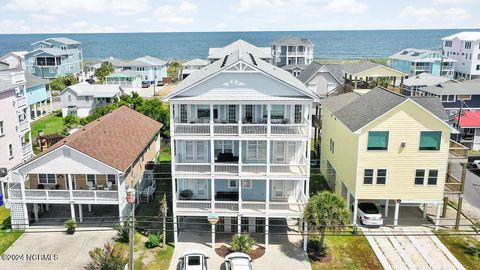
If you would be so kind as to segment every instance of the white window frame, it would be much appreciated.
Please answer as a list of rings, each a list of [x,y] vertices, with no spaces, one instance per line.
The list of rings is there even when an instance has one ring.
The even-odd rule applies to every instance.
[[[14,156],[13,146],[14,145],[10,144],[8,145],[9,157],[11,160]]]
[[[48,174],[44,173],[45,174],[37,174],[37,180],[38,184],[49,185],[55,185],[59,182],[57,180],[57,176],[56,174]],[[41,182],[40,179],[40,175],[45,175],[45,178],[46,182]],[[51,182],[49,178],[49,175],[51,176],[53,175],[53,178],[54,182]]]
[[[243,189],[252,189],[252,180],[250,179],[242,179],[242,185]]]
[[[257,161],[261,161],[265,159],[266,159],[267,154],[266,151],[267,146],[266,145],[266,141],[261,141],[249,140],[248,142],[247,140],[247,145],[246,149],[247,155],[247,160]],[[260,157],[260,144],[264,144],[265,146],[265,157]],[[251,144],[255,144],[253,145],[255,148],[255,153],[252,153],[251,149],[250,151],[250,146]]]
[[[4,131],[4,121],[2,120],[0,120],[0,136],[3,136],[5,134]]]
[[[185,155],[185,159],[186,161],[199,162],[199,161],[203,162],[207,162],[208,160],[208,145],[206,141],[185,141],[185,149],[184,151]],[[200,144],[203,144],[204,148],[202,154],[202,159],[199,158],[199,148]],[[188,146],[189,145],[191,145],[192,150],[191,151],[191,155],[189,155]]]
[[[228,187],[229,189],[233,189],[238,188],[238,180],[234,179],[230,179],[229,181],[228,179]],[[232,183],[235,183],[233,186]]]
[[[442,95],[441,100],[442,102],[451,103],[456,102],[456,95],[446,95]],[[450,100],[450,97],[453,97],[453,100]],[[444,96],[446,97],[446,100],[443,99]]]
[[[115,174],[108,174],[106,175],[107,183],[110,182],[112,182],[112,184],[113,186],[117,184],[117,175]],[[112,175],[114,179],[113,178],[113,183],[111,179],[109,179]]]
[[[88,183],[90,180],[88,178],[89,175],[93,175],[94,176],[93,187],[96,187],[97,183],[97,181],[96,174],[85,174],[85,180],[88,187]]]

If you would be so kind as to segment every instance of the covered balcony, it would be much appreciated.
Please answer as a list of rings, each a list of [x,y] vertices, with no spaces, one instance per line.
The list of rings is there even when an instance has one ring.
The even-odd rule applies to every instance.
[[[203,136],[212,134],[219,135],[308,135],[309,119],[307,106],[300,104],[284,104],[262,105],[255,104],[235,105],[231,104],[227,105],[183,104],[174,105],[173,113],[174,135],[190,135]]]
[[[178,212],[199,212],[197,211],[209,212],[214,211],[218,213],[256,213],[261,214],[274,213],[299,214],[303,213],[303,208],[306,202],[303,189],[304,180],[276,180],[226,179],[215,179],[212,186],[212,179],[177,179],[176,184],[176,204]]]

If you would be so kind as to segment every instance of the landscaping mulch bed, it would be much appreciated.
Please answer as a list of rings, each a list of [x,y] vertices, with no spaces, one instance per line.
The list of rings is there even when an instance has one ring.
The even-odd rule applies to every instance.
[[[308,254],[309,259],[315,262],[320,263],[328,263],[332,262],[333,258],[333,253],[330,251],[328,251],[327,255],[323,256],[321,256],[317,253],[309,250],[307,254]]]
[[[257,259],[261,257],[265,254],[265,248],[260,246],[257,247],[257,248],[253,250],[248,254],[251,258],[253,260]],[[230,248],[224,245],[223,245],[220,247],[215,249],[216,253],[223,258],[224,258],[231,253],[235,252]]]

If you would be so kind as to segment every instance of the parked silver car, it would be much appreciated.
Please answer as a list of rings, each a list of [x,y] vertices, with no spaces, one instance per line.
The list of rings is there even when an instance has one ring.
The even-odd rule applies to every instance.
[[[201,250],[197,249],[199,250],[189,250],[183,253],[182,257],[179,259],[182,261],[181,268],[183,270],[207,270],[207,261],[208,257],[206,255],[205,251]]]
[[[236,252],[230,254],[225,257],[225,269],[228,270],[254,270],[253,266],[252,265],[252,260],[249,255],[240,252]]]

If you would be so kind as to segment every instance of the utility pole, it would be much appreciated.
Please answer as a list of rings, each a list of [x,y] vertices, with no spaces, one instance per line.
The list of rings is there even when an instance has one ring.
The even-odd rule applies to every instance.
[[[464,104],[463,100],[460,100],[461,104],[460,103],[460,107],[457,118],[457,128],[460,129],[460,119],[462,115],[463,105]],[[459,142],[460,142],[460,134],[457,134],[456,137],[456,141]]]
[[[134,249],[135,219],[135,189],[128,189],[127,192],[127,203],[131,204],[132,206],[131,218],[130,222],[129,243],[129,268],[130,270],[134,270]]]
[[[460,193],[458,199],[457,211],[456,216],[455,225],[455,229],[458,230],[460,225],[461,212],[463,201],[464,188],[465,184],[466,173],[468,161],[468,157],[467,155],[467,159],[462,165],[462,172],[461,176]]]
[[[440,76],[442,76],[443,70],[444,54],[444,49],[442,45],[441,57],[440,70]]]

